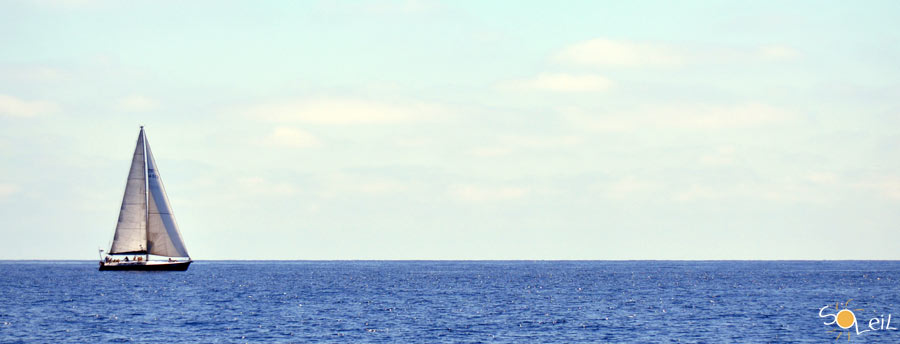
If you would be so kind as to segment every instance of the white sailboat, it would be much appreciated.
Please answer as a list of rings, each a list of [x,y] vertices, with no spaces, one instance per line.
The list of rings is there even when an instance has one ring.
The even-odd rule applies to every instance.
[[[165,191],[157,165],[147,141],[143,126],[141,126],[128,177],[113,241],[106,257],[100,261],[100,270],[156,270],[185,271],[190,266],[191,260],[175,220],[173,212]]]

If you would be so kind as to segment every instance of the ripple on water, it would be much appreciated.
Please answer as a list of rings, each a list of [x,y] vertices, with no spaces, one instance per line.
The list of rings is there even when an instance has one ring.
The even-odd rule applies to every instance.
[[[504,343],[537,342],[794,342],[817,343],[834,341],[817,316],[818,306],[853,298],[860,308],[889,312],[900,300],[894,291],[900,275],[900,262],[879,262],[875,271],[868,262],[634,262],[197,262],[185,273],[133,273],[97,272],[95,262],[0,262],[0,342],[327,342],[382,343],[481,342]],[[866,343],[900,341],[900,331],[865,337]]]

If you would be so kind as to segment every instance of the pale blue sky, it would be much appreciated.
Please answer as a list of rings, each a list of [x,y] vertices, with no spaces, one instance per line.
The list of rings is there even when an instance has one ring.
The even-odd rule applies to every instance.
[[[345,1],[192,2],[58,0],[0,1],[0,235],[0,259],[90,259],[111,241],[138,126],[144,124],[189,252],[199,259],[900,259],[900,163],[896,157],[900,143],[900,2],[699,2]]]

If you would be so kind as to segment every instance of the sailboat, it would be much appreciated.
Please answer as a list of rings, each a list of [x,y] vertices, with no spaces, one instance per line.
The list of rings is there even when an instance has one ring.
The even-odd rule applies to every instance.
[[[101,256],[99,270],[186,271],[192,262],[188,253],[174,217],[171,205],[167,197],[157,165],[149,146],[143,126],[141,125],[129,172],[113,240],[106,257]]]

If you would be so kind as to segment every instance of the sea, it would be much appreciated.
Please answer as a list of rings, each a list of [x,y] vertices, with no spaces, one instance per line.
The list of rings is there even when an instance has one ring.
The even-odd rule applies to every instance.
[[[894,261],[201,261],[195,261],[187,272],[100,272],[95,261],[0,261],[0,343],[845,343],[900,343],[900,262]]]

